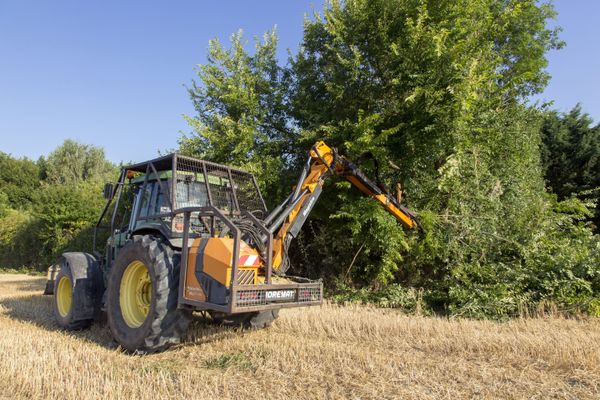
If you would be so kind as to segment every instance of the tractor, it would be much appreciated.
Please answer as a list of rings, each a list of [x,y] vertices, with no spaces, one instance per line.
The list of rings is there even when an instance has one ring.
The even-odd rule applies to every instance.
[[[95,227],[92,252],[64,252],[58,263],[49,268],[46,293],[54,295],[53,309],[58,326],[68,330],[88,328],[97,318],[105,312],[113,338],[126,351],[143,353],[160,351],[180,341],[188,326],[194,311],[205,311],[216,321],[251,328],[266,328],[276,319],[281,308],[320,305],[323,301],[323,282],[285,275],[290,263],[288,252],[290,243],[298,234],[320,195],[326,178],[332,175],[340,175],[381,205],[408,229],[421,228],[417,218],[381,185],[372,181],[354,164],[320,140],[312,147],[295,186],[283,202],[269,212],[253,175],[239,169],[177,154],[173,154],[123,167],[115,184],[106,184],[103,192],[107,202]]]

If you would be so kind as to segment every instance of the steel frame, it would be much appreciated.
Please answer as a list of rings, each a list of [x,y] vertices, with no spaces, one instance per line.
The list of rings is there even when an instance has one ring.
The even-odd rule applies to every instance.
[[[178,307],[202,310],[210,310],[228,313],[246,312],[289,307],[307,306],[322,303],[322,282],[279,284],[272,284],[273,264],[273,232],[264,223],[247,210],[240,207],[235,185],[231,184],[232,206],[228,213],[216,207],[211,188],[209,173],[207,167],[224,171],[230,182],[236,182],[232,173],[249,175],[265,212],[267,208],[254,176],[241,170],[176,154],[171,154],[160,158],[122,168],[115,189],[103,210],[94,231],[94,253],[99,255],[96,247],[98,230],[110,227],[111,237],[111,252],[104,261],[106,270],[110,269],[110,264],[115,247],[115,222],[123,188],[129,171],[145,173],[145,178],[139,190],[143,193],[151,181],[158,181],[169,202],[171,212],[150,214],[140,217],[141,207],[132,210],[132,221],[159,220],[164,224],[163,218],[168,217],[172,220],[178,215],[183,214],[184,223],[182,237],[180,279],[178,298]],[[217,222],[228,229],[219,233],[222,238],[227,233],[234,239],[234,245],[231,263],[232,267],[231,280],[229,288],[229,300],[226,305],[191,300],[184,297],[184,287],[186,280],[190,233],[190,222],[192,213],[197,213],[200,221],[209,218],[211,222],[208,227],[211,237],[215,237]],[[258,285],[238,285],[238,278],[241,232],[230,217],[244,217],[251,221],[255,227],[263,233],[266,242],[265,283]],[[176,189],[179,161],[201,166],[201,170],[193,172],[203,174],[207,195],[208,207],[177,207]],[[264,291],[293,289],[296,294],[293,301],[276,302],[254,306],[241,306],[237,304],[237,294],[245,290],[255,290]],[[318,290],[320,294],[316,301],[300,301],[299,294],[302,289]],[[109,227],[101,224],[114,200],[115,204]],[[165,181],[160,179],[159,171],[172,170],[170,186]],[[178,237],[170,229],[161,229],[161,233],[169,238]],[[135,233],[128,229],[128,235]]]

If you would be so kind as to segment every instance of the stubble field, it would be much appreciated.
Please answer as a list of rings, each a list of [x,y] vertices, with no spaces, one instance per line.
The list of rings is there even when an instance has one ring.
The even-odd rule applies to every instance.
[[[261,331],[247,331],[214,325],[200,317],[195,320],[185,343],[160,354],[133,356],[121,352],[113,342],[106,324],[95,324],[89,331],[63,332],[53,322],[51,296],[42,296],[44,278],[13,274],[0,274],[0,398],[123,399],[185,398],[190,399],[358,399],[369,398],[388,399],[535,398],[600,399],[600,323],[597,319],[573,320],[554,317],[548,318],[519,319],[503,323],[427,317],[406,316],[396,311],[362,307],[341,307],[330,305],[305,309],[284,310],[271,328]]]

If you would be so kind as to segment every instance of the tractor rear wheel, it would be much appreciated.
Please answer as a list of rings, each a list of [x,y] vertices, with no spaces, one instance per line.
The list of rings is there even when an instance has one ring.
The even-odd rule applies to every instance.
[[[164,240],[148,235],[135,237],[121,249],[110,272],[107,297],[107,315],[110,328],[114,339],[127,351],[150,352],[161,351],[173,344],[179,343],[189,324],[191,313],[177,308],[180,264],[180,257]]]
[[[75,307],[90,300],[82,297],[92,297],[88,290],[75,290],[75,285],[80,284],[74,278],[70,266],[65,262],[55,277],[54,286],[54,301],[53,306],[55,319],[60,327],[67,330],[79,330],[89,327],[92,323],[94,319],[76,319]]]

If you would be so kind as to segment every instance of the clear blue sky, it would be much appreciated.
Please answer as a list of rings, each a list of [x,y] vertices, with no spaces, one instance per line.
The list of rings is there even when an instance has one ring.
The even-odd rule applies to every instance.
[[[241,28],[249,39],[277,25],[280,38],[280,58],[285,60],[287,47],[295,51],[301,39],[304,14],[322,6],[322,0],[191,1],[52,1],[0,0],[0,150],[18,157],[36,158],[49,152],[67,138],[104,147],[108,158],[113,161],[142,160],[156,156],[158,151],[175,147],[179,132],[190,130],[180,115],[193,112],[185,87],[194,77],[194,66],[205,61],[208,40],[215,37],[226,41],[231,33]],[[558,22],[564,29],[562,36],[567,43],[566,49],[549,54],[552,81],[541,99],[554,100],[556,109],[567,110],[580,101],[597,122],[600,117],[600,0],[559,0],[555,2],[559,13]]]
[[[560,36],[566,43],[566,47],[558,51],[553,51],[548,54],[549,65],[547,70],[552,77],[548,86],[542,95],[535,97],[539,100],[554,101],[554,108],[564,112],[574,107],[578,102],[582,103],[584,111],[591,115],[596,123],[600,123],[600,0],[555,0],[554,4],[559,16],[553,23],[561,26],[563,30]]]

